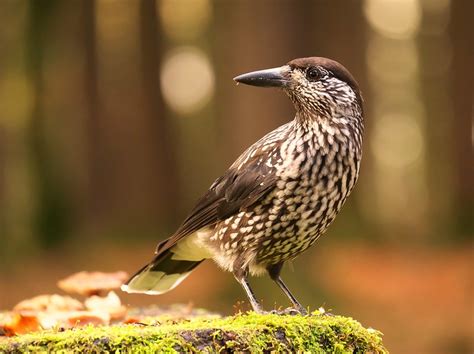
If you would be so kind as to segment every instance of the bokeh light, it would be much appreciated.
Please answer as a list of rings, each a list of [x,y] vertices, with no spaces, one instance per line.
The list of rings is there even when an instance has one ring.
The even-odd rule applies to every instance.
[[[427,228],[419,228],[420,221],[426,219],[427,202],[426,193],[426,162],[424,154],[426,146],[424,107],[419,104],[421,100],[419,89],[416,84],[422,75],[420,63],[421,59],[417,41],[417,37],[421,24],[422,8],[418,0],[365,0],[364,5],[365,16],[372,30],[367,45],[366,60],[370,84],[374,92],[372,107],[373,116],[370,144],[370,150],[373,157],[372,186],[376,192],[371,194],[371,201],[363,203],[362,211],[367,217],[376,215],[379,225],[383,225],[384,233],[390,238],[390,229],[403,228],[417,229],[418,234],[427,233]],[[404,212],[409,206],[413,211],[409,218]]]
[[[205,54],[199,49],[192,47],[182,47],[174,50],[165,58],[160,75],[161,87],[164,99],[171,109],[180,114],[186,114],[194,112],[202,108],[210,99],[214,91],[214,74],[210,63]]]
[[[415,41],[411,40],[397,40],[391,39],[375,34],[374,34],[368,44],[366,57],[369,64],[368,68],[370,75],[374,75],[374,83],[378,83],[385,85],[405,84],[411,81],[418,68],[418,55]]]
[[[390,167],[400,168],[404,168],[419,159],[423,151],[423,137],[420,127],[411,115],[399,113],[389,113],[377,118],[372,140],[372,151],[377,161]]]
[[[378,32],[388,37],[397,38],[406,38],[412,36],[417,32],[421,19],[421,10],[418,0],[365,0],[364,7],[366,17],[370,25]]]

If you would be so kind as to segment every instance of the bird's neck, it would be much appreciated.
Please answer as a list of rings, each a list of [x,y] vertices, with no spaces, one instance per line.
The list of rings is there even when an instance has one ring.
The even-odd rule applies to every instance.
[[[343,145],[356,152],[357,154],[361,154],[363,127],[362,112],[361,110],[334,112],[329,116],[320,112],[318,113],[298,110],[295,117],[294,126],[296,131],[307,132],[312,132],[316,134],[311,134],[314,138],[317,145],[323,149],[328,148],[333,144]]]

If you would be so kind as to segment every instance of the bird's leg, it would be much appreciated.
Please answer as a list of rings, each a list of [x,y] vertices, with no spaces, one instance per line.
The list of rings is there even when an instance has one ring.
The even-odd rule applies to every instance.
[[[284,263],[280,263],[280,264],[273,265],[268,267],[267,270],[272,280],[276,282],[276,283],[284,293],[290,300],[292,303],[294,307],[300,314],[305,315],[307,314],[307,311],[298,301],[292,294],[288,288],[284,283],[280,276],[281,271],[283,264]]]
[[[248,274],[248,270],[247,269],[241,270],[243,269],[236,269],[238,270],[234,270],[233,274],[237,281],[238,281],[245,291],[248,298],[253,309],[256,313],[264,313],[264,312],[253,291],[251,288],[249,283],[247,279]]]

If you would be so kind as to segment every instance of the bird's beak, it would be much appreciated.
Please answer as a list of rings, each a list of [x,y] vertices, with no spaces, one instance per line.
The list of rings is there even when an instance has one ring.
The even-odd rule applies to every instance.
[[[275,68],[257,71],[252,72],[240,75],[232,79],[238,83],[256,86],[265,87],[284,87],[288,85],[289,81],[289,75],[291,68],[287,65],[283,65],[285,66]]]

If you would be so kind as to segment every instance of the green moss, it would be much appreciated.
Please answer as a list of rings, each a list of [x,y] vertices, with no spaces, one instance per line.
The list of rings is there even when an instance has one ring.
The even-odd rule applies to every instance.
[[[199,352],[203,351],[214,352],[248,351],[252,352],[273,351],[285,351],[296,352],[309,351],[313,353],[387,353],[382,343],[380,332],[362,327],[360,323],[350,318],[339,316],[328,316],[315,313],[311,316],[300,316],[260,315],[253,313],[247,313],[224,318],[212,319],[197,318],[192,320],[159,322],[155,325],[119,325],[99,327],[88,326],[64,331],[49,331],[19,336],[0,341],[0,352],[55,352],[62,353],[79,352],[94,353],[107,351],[116,353],[133,352],[151,353],[158,352]]]

